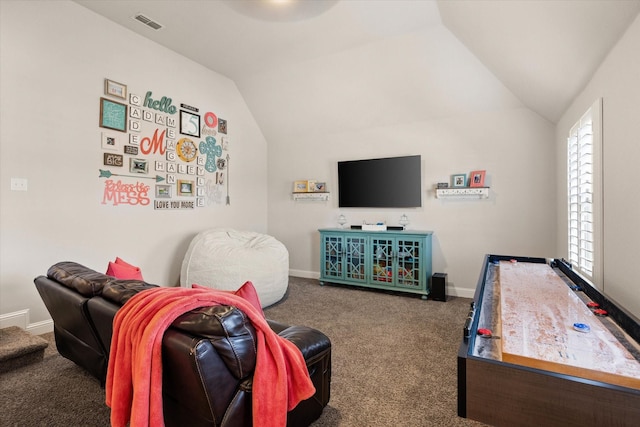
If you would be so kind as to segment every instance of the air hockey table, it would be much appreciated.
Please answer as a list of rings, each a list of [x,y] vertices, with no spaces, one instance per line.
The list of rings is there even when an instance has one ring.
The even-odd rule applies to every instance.
[[[640,426],[640,325],[637,319],[606,297],[577,274],[566,261],[556,259],[485,255],[473,302],[463,328],[463,337],[458,356],[458,415],[497,426]]]

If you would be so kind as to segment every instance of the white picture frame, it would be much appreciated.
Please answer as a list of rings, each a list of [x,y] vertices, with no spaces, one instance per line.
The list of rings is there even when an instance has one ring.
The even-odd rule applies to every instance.
[[[119,138],[115,134],[108,132],[101,132],[101,140],[102,144],[101,145],[103,150],[116,151],[121,151],[121,142]]]

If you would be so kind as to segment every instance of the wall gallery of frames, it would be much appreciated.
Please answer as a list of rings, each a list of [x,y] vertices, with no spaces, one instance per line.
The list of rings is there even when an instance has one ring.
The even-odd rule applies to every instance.
[[[175,104],[172,98],[164,94],[156,95],[151,89],[138,93],[129,93],[125,85],[105,78],[104,95],[100,97],[101,159],[102,166],[99,170],[99,178],[105,180],[101,204],[117,206],[121,205],[151,207],[156,210],[194,209],[224,203],[229,204],[228,183],[229,160],[227,122],[209,109],[202,109],[185,103]]]

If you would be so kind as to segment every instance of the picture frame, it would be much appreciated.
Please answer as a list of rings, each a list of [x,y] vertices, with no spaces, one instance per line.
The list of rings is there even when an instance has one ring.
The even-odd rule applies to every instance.
[[[310,190],[312,192],[326,192],[326,183],[324,182],[314,182]]]
[[[486,172],[485,170],[476,170],[478,171],[473,171],[470,173],[469,186],[472,187],[484,187],[485,178]]]
[[[103,150],[116,151],[120,151],[121,146],[121,142],[118,136],[112,133],[108,132],[101,132],[101,140],[102,144],[101,145]]]
[[[191,112],[183,110],[180,110],[180,133],[184,135],[192,136],[200,139],[200,116]]]
[[[107,99],[108,98],[100,97],[100,118],[99,127],[105,128],[123,132],[127,132],[127,105]]]
[[[466,187],[466,174],[454,174],[456,175],[452,175],[452,187]]]
[[[304,180],[300,180],[298,181],[294,181],[294,185],[293,192],[296,193],[301,193],[308,192],[308,181]]]
[[[105,87],[104,91],[105,95],[108,95],[127,100],[127,86],[123,84],[107,79],[105,79]]]
[[[177,194],[181,196],[192,196],[194,195],[194,191],[193,189],[194,185],[194,181],[190,180],[178,180],[177,185]]]
[[[123,167],[124,163],[124,155],[109,152],[105,152],[104,154],[103,152],[103,166],[118,167]]]
[[[131,173],[142,174],[148,174],[149,168],[149,164],[147,159],[139,158],[129,158],[129,170]]]
[[[129,145],[124,145],[123,150],[124,153],[130,155],[136,155],[136,157],[139,153],[139,149],[137,146]]]
[[[222,134],[227,134],[227,121],[224,119],[218,118],[218,132]]]
[[[156,185],[156,198],[171,198],[171,185]]]

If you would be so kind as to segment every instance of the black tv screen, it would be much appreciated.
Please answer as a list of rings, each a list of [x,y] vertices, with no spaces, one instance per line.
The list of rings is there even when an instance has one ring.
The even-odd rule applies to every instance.
[[[399,208],[421,207],[421,155],[398,157],[347,161],[338,161],[338,179],[339,207]]]

